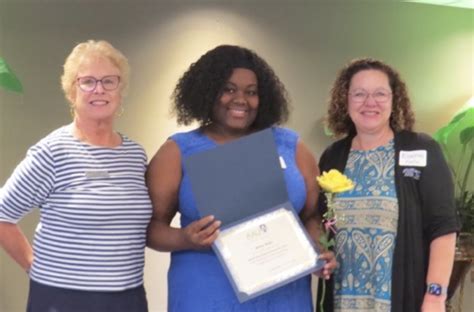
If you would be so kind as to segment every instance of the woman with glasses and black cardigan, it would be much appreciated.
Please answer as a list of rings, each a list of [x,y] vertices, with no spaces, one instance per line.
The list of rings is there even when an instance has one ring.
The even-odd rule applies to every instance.
[[[147,161],[146,154],[141,146],[114,130],[114,121],[121,112],[121,100],[128,86],[129,68],[127,59],[116,49],[107,42],[91,40],[77,45],[66,60],[61,80],[63,89],[70,104],[74,119],[72,123],[55,130],[29,149],[25,158],[17,167],[2,189],[0,195],[0,244],[11,257],[30,275],[30,287],[27,311],[55,311],[59,312],[80,311],[96,312],[111,311],[148,311],[143,282],[144,252],[147,226],[151,216],[152,208],[144,178]],[[36,206],[40,212],[40,222],[36,229],[33,248],[29,243],[16,223]]]
[[[395,311],[399,312],[444,311],[446,292],[453,264],[456,233],[459,227],[454,206],[453,185],[450,172],[437,143],[427,135],[413,132],[414,117],[405,85],[395,70],[383,62],[372,59],[360,59],[351,62],[341,70],[332,88],[327,120],[329,128],[340,140],[328,147],[321,157],[319,164],[321,172],[337,168],[355,182],[354,190],[336,195],[335,204],[338,217],[335,250],[338,266],[330,281],[325,311]],[[326,210],[324,201],[320,200],[320,214]]]

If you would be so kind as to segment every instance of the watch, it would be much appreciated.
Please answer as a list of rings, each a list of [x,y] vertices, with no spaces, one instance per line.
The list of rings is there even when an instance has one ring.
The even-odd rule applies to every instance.
[[[431,283],[427,285],[426,293],[436,296],[447,295],[447,287],[442,286],[439,284],[435,283]]]

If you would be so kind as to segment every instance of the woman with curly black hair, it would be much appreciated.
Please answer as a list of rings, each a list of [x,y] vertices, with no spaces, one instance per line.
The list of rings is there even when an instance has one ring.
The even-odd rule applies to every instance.
[[[312,311],[312,303],[309,277],[304,277],[280,288],[240,304],[216,256],[210,247],[218,235],[220,222],[211,216],[200,217],[192,195],[190,181],[182,167],[182,159],[199,152],[205,151],[263,129],[271,127],[279,155],[283,157],[287,168],[283,170],[290,201],[315,240],[319,222],[316,218],[316,203],[318,191],[315,181],[318,171],[316,162],[309,150],[292,130],[274,126],[288,120],[288,103],[285,88],[268,64],[252,51],[238,46],[219,46],[203,55],[196,63],[192,64],[179,81],[173,93],[178,123],[187,125],[194,121],[200,123],[198,128],[188,132],[175,134],[166,141],[153,158],[148,168],[147,179],[154,208],[154,213],[148,229],[148,246],[156,250],[173,252],[168,276],[168,310],[181,312],[194,311]],[[327,261],[322,273],[327,279],[335,264],[333,253],[324,253],[322,257]],[[181,217],[181,228],[170,227],[170,222],[179,210]]]

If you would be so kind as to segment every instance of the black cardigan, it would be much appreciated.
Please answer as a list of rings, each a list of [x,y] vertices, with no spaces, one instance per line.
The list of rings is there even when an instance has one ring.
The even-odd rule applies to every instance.
[[[394,142],[395,148],[395,182],[399,208],[399,216],[396,240],[393,259],[391,312],[420,312],[426,286],[425,282],[428,266],[430,242],[434,239],[443,235],[459,231],[460,227],[454,203],[454,191],[451,173],[438,144],[426,134],[402,131],[395,134]],[[334,143],[325,150],[320,159],[319,165],[321,172],[335,168],[344,173],[344,171],[350,150],[353,136],[349,136]],[[426,167],[399,166],[399,157],[400,151],[412,151],[415,150],[427,150],[427,163]],[[333,283],[332,279],[327,282],[325,305],[325,312],[333,311]],[[324,196],[320,193],[319,208],[320,214],[326,210]],[[321,293],[319,291],[317,306],[318,312]]]

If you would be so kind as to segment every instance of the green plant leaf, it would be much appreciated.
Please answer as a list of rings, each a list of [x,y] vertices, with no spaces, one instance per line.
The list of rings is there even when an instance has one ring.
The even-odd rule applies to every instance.
[[[335,242],[333,238],[332,237],[329,241],[327,233],[324,234],[322,234],[319,239],[320,244],[327,250],[331,247],[335,245]]]
[[[472,126],[464,129],[460,132],[460,136],[459,136],[461,144],[466,145],[472,140],[474,139],[474,126]],[[473,123],[474,125],[474,122]]]
[[[335,241],[333,238],[329,240],[328,245],[328,249],[334,246],[335,246]]]
[[[455,116],[448,124],[441,128],[435,133],[434,138],[441,146],[448,162],[448,164],[454,175],[455,180],[456,206],[458,210],[463,232],[469,232],[474,233],[474,196],[472,180],[472,170],[474,167],[474,107],[470,106]]]
[[[21,93],[24,90],[20,81],[9,67],[5,60],[4,59],[0,57],[0,86],[5,88],[5,89]]]
[[[453,118],[450,122],[449,124],[455,124],[465,116],[468,112],[468,110],[465,110],[458,114],[454,117]]]
[[[433,136],[433,137],[436,141],[444,146],[448,145],[447,144],[447,139],[452,130],[455,128],[455,124],[451,124],[451,123],[437,130]]]
[[[460,129],[461,131],[463,127],[469,127],[474,125],[474,107],[469,107],[454,117],[452,121],[448,124],[452,124],[462,128]]]

